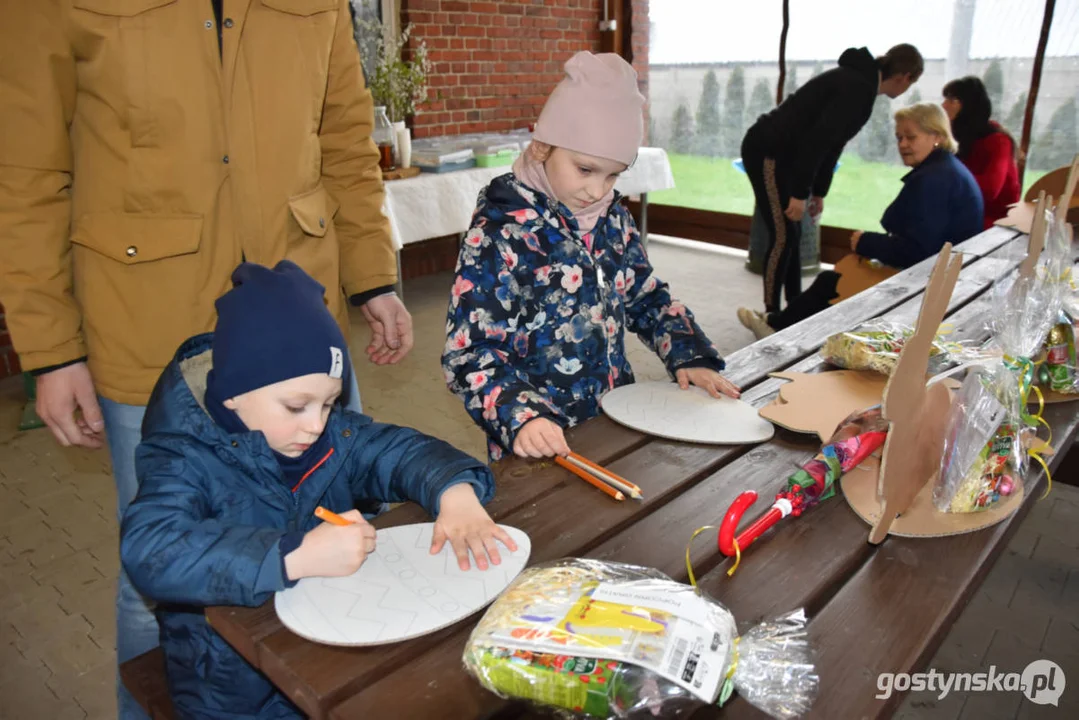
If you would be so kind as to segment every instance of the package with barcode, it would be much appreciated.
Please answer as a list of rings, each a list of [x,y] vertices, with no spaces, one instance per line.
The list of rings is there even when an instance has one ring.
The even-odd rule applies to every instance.
[[[707,704],[721,704],[736,690],[756,707],[777,718],[795,718],[808,710],[816,694],[818,682],[806,636],[804,612],[798,611],[755,627],[740,637],[732,614],[715,600],[654,570],[636,566],[585,559],[566,559],[526,569],[488,610],[469,638],[463,659],[467,669],[487,688],[504,697],[527,700],[559,710],[563,715],[608,718],[676,717]]]

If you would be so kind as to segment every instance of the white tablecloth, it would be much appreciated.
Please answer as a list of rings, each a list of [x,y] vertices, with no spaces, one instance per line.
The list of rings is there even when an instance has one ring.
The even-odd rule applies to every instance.
[[[477,168],[440,174],[423,173],[417,177],[385,182],[386,196],[384,212],[389,219],[394,242],[397,249],[404,245],[432,238],[467,232],[479,191],[495,177],[510,171],[508,167]],[[615,187],[621,193],[632,196],[675,187],[674,180],[666,152],[660,148],[643,147],[636,161],[619,179]]]

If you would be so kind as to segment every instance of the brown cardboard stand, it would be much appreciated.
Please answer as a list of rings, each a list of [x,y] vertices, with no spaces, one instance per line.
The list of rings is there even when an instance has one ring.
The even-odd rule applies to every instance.
[[[1018,491],[989,511],[974,513],[941,513],[932,505],[932,492],[949,416],[951,398],[944,382],[925,387],[925,379],[931,343],[948,305],[962,262],[948,245],[942,250],[928,285],[914,335],[907,341],[891,379],[873,372],[840,370],[810,375],[798,373],[776,373],[772,376],[793,381],[782,387],[776,400],[760,410],[760,415],[782,427],[795,431],[816,433],[824,443],[843,419],[854,412],[883,402],[883,416],[892,423],[879,468],[872,458],[840,479],[844,495],[854,511],[874,528],[869,536],[872,543],[880,543],[888,533],[909,537],[931,537],[965,533],[991,526],[1011,515],[1023,501],[1021,484],[1017,484]]]
[[[1021,201],[1011,206],[1006,217],[996,221],[996,225],[1012,228],[1031,235],[1036,214],[1036,203]],[[1076,155],[1071,166],[1068,171],[1063,190],[1059,195],[1060,201],[1055,213],[1059,220],[1065,220],[1072,209],[1079,208],[1079,197],[1075,196],[1076,185],[1079,180],[1079,155]]]
[[[836,288],[837,297],[830,301],[831,305],[851,297],[897,274],[900,270],[883,265],[853,253],[840,259],[834,266],[834,271],[840,275]]]
[[[790,372],[771,373],[772,377],[790,380],[789,384],[782,386],[775,401],[759,410],[759,415],[779,426],[797,432],[817,434],[822,442],[827,442],[842,421],[852,413],[880,404],[888,377],[872,371],[837,370],[813,374]]]

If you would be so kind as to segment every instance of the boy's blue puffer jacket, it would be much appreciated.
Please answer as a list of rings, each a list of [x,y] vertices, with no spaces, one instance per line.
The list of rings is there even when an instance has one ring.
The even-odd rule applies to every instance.
[[[159,605],[157,610],[171,693],[178,716],[193,718],[293,718],[300,712],[206,623],[203,608],[214,605],[258,606],[287,585],[278,544],[285,534],[309,531],[321,522],[312,514],[318,505],[342,513],[367,500],[416,501],[434,516],[442,491],[457,483],[471,482],[481,502],[488,502],[494,491],[493,476],[483,464],[443,442],[413,430],[376,423],[369,418],[334,406],[324,432],[331,434],[332,454],[294,489],[287,486],[278,463],[261,432],[227,435],[202,407],[212,334],[188,339],[161,376],[150,399],[143,425],[143,439],[135,456],[140,492],[123,517],[121,544],[122,563],[136,588]]]

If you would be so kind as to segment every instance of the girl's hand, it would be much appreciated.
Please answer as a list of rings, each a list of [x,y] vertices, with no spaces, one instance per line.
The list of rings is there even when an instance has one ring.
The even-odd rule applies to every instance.
[[[860,239],[864,231],[857,230],[852,233],[850,239],[850,245],[852,252],[857,252],[857,246]]]
[[[459,483],[444,491],[440,499],[440,511],[436,521],[430,550],[431,554],[439,553],[448,539],[456,555],[461,571],[470,569],[469,550],[473,554],[478,570],[488,569],[488,557],[491,564],[498,565],[501,561],[496,539],[512,552],[517,550],[517,546],[510,536],[491,519],[479,502],[471,485],[467,483]]]
[[[521,427],[515,439],[513,449],[514,453],[521,457],[532,457],[536,458],[549,457],[557,455],[566,456],[571,452],[565,439],[562,427],[549,419],[540,417],[531,420]]]
[[[358,510],[350,510],[340,515],[353,523],[349,526],[339,526],[325,522],[305,534],[300,546],[285,557],[285,569],[289,579],[294,580],[312,576],[335,577],[351,575],[360,568],[369,554],[374,551],[376,544],[376,529],[366,521]]]
[[[676,371],[676,379],[680,387],[684,390],[692,384],[705,390],[715,398],[719,398],[722,394],[736,399],[740,397],[740,389],[713,369],[697,367],[680,369]]]

